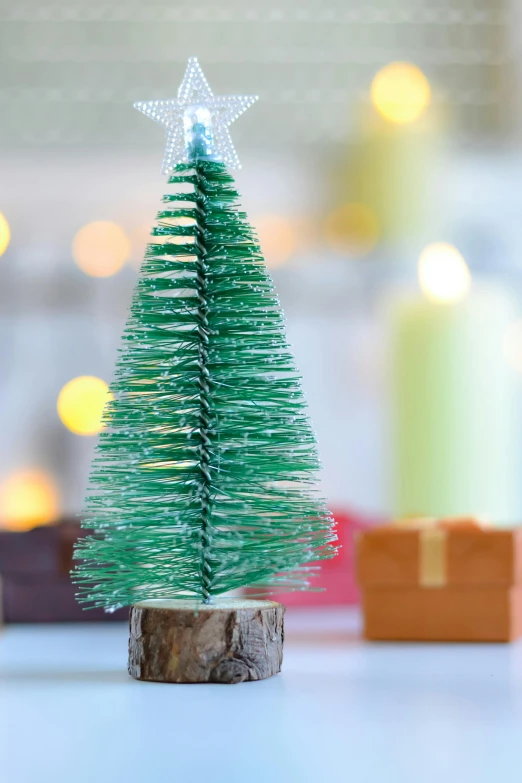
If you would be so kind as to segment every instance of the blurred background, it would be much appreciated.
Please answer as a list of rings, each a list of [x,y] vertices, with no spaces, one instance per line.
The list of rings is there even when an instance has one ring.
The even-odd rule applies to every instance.
[[[287,318],[289,334],[303,377],[323,461],[323,489],[333,508],[374,519],[396,514],[477,514],[501,523],[522,520],[520,491],[522,332],[518,301],[522,285],[522,5],[512,0],[226,0],[204,3],[145,1],[0,0],[0,252],[0,526],[19,531],[80,511],[100,417],[141,258],[166,183],[160,172],[165,132],[133,109],[133,101],[175,97],[189,56],[197,56],[215,93],[259,94],[260,100],[231,129],[243,167],[236,175],[244,206],[257,230]]]

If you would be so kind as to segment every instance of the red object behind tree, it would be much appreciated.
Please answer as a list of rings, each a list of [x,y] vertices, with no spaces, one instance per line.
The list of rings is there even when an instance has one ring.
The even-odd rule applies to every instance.
[[[360,598],[355,576],[355,561],[354,534],[372,527],[378,521],[343,511],[333,511],[337,527],[340,550],[335,558],[322,562],[317,576],[311,583],[323,588],[320,592],[304,591],[285,593],[277,593],[272,599],[283,603],[288,607],[299,607],[351,605],[359,603]]]

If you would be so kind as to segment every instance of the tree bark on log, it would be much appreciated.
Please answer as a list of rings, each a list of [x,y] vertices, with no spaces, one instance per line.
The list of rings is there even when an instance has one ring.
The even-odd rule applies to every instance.
[[[210,604],[192,600],[143,601],[131,607],[128,669],[131,676],[140,680],[175,683],[190,683],[207,682],[231,684],[267,678],[279,672],[282,664],[284,632],[283,624],[284,606],[273,601],[238,599],[218,599]]]

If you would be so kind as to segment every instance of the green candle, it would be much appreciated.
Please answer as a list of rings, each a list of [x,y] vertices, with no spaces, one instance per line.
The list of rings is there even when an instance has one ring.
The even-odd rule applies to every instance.
[[[434,212],[433,195],[435,191],[434,178],[440,155],[440,129],[430,116],[415,123],[404,125],[391,124],[370,109],[355,141],[349,183],[352,200],[367,205],[374,213],[378,222],[381,241],[393,243],[421,234],[432,221]]]
[[[396,300],[390,312],[391,356],[393,495],[393,514],[400,516],[414,514],[440,516],[478,514],[499,523],[516,522],[519,514],[519,435],[516,398],[517,380],[503,353],[502,344],[507,330],[517,317],[517,305],[504,287],[489,281],[474,282],[469,289],[469,272],[458,252],[446,245],[437,245],[423,268],[421,256],[420,279],[426,295],[411,294]]]
[[[412,63],[392,62],[375,74],[370,91],[371,105],[362,105],[355,142],[350,183],[354,200],[368,206],[375,215],[379,228],[381,241],[393,243],[403,241],[422,234],[431,223],[436,212],[434,200],[436,189],[434,182],[442,146],[443,124],[439,109],[431,105],[431,88],[423,72]]]

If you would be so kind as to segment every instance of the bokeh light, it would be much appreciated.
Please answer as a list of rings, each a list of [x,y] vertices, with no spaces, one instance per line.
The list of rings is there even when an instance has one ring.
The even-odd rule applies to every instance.
[[[518,373],[522,374],[522,319],[514,322],[507,329],[503,339],[503,353],[508,364]]]
[[[72,246],[72,255],[79,268],[87,275],[97,277],[109,277],[119,271],[131,254],[131,243],[126,233],[118,224],[108,221],[96,221],[83,226],[75,235]]]
[[[102,428],[101,420],[105,404],[113,397],[108,390],[108,386],[102,379],[92,376],[79,376],[70,381],[61,389],[57,402],[57,410],[62,423],[75,434],[87,436],[97,434]]]
[[[418,266],[418,276],[421,289],[427,298],[437,303],[450,303],[459,301],[465,297],[471,285],[471,277],[469,269],[463,257],[455,247],[448,243],[440,242],[427,246],[420,255]]]
[[[4,254],[6,250],[10,243],[11,235],[10,227],[4,215],[0,211],[0,256]]]
[[[357,255],[364,255],[371,251],[377,244],[380,233],[379,222],[377,216],[372,208],[365,204],[359,203],[346,203],[335,209],[326,219],[324,229],[326,242],[335,252]]]
[[[139,271],[143,262],[147,245],[152,242],[154,238],[151,235],[151,227],[150,223],[137,223],[129,233],[129,237],[131,244],[131,250],[130,263],[133,268]]]
[[[265,259],[267,267],[274,268],[284,265],[291,257],[296,249],[297,241],[295,229],[289,220],[277,214],[265,214],[257,217],[253,222],[259,238],[261,249]]]
[[[38,526],[50,524],[56,521],[60,511],[59,492],[51,476],[41,470],[26,470],[11,474],[0,485],[0,527],[10,530],[17,531],[27,530]]]
[[[430,104],[431,92],[429,83],[422,71],[415,65],[405,62],[394,62],[381,69],[375,76],[371,86],[371,99],[375,108],[386,120],[399,124],[414,122]]]
[[[131,245],[130,265],[139,272],[144,259],[147,246],[153,244],[160,245],[166,242],[170,244],[179,244],[192,243],[196,240],[190,236],[153,236],[151,233],[153,226],[149,223],[137,224],[129,233],[129,238]],[[171,226],[175,225],[180,226],[194,226],[197,221],[193,218],[182,216],[180,217],[167,219],[162,222]]]

